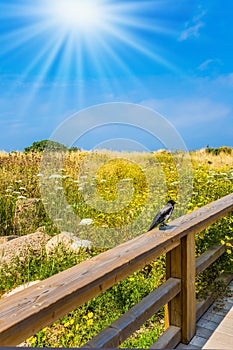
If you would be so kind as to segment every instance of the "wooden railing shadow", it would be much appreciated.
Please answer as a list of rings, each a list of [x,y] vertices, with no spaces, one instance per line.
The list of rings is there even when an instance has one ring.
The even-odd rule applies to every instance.
[[[181,341],[187,344],[195,334],[196,322],[210,305],[213,300],[210,295],[204,302],[197,302],[195,292],[195,276],[201,273],[225,252],[225,246],[213,247],[196,259],[195,254],[195,234],[201,231],[233,210],[233,193],[193,212],[180,217],[172,222],[169,229],[164,231],[155,229],[90,259],[11,296],[0,300],[0,346],[10,346],[17,345],[43,328],[52,323],[139,269],[145,266],[166,253],[166,271],[167,279],[164,283],[86,344],[84,348],[117,347],[155,313],[167,304],[167,329],[157,342],[151,348],[173,348]]]

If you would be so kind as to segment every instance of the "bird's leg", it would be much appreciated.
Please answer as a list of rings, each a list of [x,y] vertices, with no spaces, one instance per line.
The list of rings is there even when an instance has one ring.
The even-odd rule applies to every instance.
[[[159,227],[159,228],[161,231],[164,227],[164,229],[169,226],[165,223],[162,223]]]

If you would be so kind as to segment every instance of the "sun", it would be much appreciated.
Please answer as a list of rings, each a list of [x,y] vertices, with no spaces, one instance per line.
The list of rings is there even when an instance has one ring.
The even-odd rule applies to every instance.
[[[81,31],[86,31],[90,32],[96,30],[100,26],[103,19],[103,11],[102,6],[100,1],[90,0],[60,0],[52,3],[50,10],[51,16],[56,23],[68,31],[74,29]]]

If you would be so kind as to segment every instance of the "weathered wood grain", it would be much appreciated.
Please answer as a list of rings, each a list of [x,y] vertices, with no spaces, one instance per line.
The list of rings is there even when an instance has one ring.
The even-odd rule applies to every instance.
[[[222,255],[225,251],[226,250],[225,245],[221,245],[221,246],[212,247],[209,249],[196,259],[196,275],[199,275]]]
[[[195,248],[195,237],[193,233],[189,233],[188,235],[182,238],[181,243],[181,259],[182,283],[181,297],[182,301],[182,333],[181,337],[184,344],[188,344],[195,334],[196,330],[196,302],[195,281],[196,271]]]
[[[180,293],[168,303],[168,308],[164,311],[169,313],[165,317],[166,322],[165,327],[167,328],[170,326],[177,326],[175,327],[181,328],[182,324],[182,306],[181,293]],[[181,243],[180,245],[172,250],[166,254],[166,275],[167,279],[172,277],[175,278],[182,279],[181,266]]]
[[[129,275],[157,258],[161,255],[168,252],[178,246],[180,240],[188,234],[195,234],[225,215],[233,209],[233,193],[208,205],[177,219],[172,222],[166,231],[155,229],[114,248],[91,259],[45,280],[27,289],[12,296],[0,300],[0,345],[16,345],[38,331],[84,303]]]
[[[151,293],[140,302],[133,307],[127,312],[114,322],[108,327],[101,332],[83,346],[85,348],[113,348],[117,347],[126,339],[136,330],[140,328],[143,323],[151,317],[163,307],[165,303],[166,303],[173,298],[180,292],[181,288],[181,282],[179,279],[171,278]]]

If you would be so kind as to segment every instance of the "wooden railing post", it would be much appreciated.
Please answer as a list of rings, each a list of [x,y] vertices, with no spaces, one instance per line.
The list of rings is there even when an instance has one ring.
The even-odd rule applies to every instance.
[[[196,271],[195,248],[195,233],[190,233],[181,239],[181,259],[182,281],[182,292],[181,290],[182,298],[182,342],[187,345],[196,333],[196,304],[195,281]]]
[[[172,299],[166,307],[165,323],[166,329],[170,326],[175,326],[181,328],[182,324],[182,312],[181,297],[181,293],[179,293],[176,297]],[[166,254],[166,276],[168,280],[171,277],[177,278],[181,280],[182,279],[181,268],[181,245],[180,245],[175,248]]]
[[[181,329],[182,339],[183,344],[188,344],[196,332],[196,306],[195,283],[196,266],[195,261],[195,237],[194,233],[191,233],[181,239],[181,245],[167,253],[167,278],[171,277],[180,278],[181,280],[181,293],[174,298],[168,305],[168,309],[166,317],[166,326],[168,326],[168,320],[170,325],[182,328]]]

